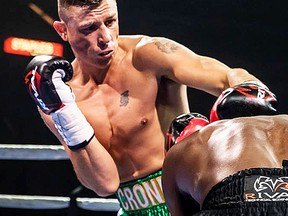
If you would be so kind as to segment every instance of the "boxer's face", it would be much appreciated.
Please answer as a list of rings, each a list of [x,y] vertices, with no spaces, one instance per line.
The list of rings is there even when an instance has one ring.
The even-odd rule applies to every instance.
[[[76,58],[81,61],[100,67],[105,67],[110,64],[111,61],[118,46],[117,40],[119,33],[118,18],[117,5],[115,0],[105,0],[97,7],[90,7],[86,6],[84,7],[72,6],[65,10],[65,19],[61,22],[63,30],[59,32],[59,28],[54,26],[56,30],[63,39],[69,42]]]

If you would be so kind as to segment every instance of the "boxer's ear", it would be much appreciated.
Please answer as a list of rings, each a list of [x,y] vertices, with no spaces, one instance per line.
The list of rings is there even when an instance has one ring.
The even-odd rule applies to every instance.
[[[68,40],[67,35],[67,29],[65,23],[62,21],[54,21],[53,26],[56,31],[64,41],[67,41]]]

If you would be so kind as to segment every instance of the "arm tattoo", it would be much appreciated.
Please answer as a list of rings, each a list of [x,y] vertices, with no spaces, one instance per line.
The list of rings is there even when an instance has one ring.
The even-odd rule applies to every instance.
[[[120,107],[123,106],[127,106],[127,105],[129,102],[129,90],[127,90],[123,92],[120,97]]]
[[[175,52],[179,47],[178,45],[170,41],[165,40],[161,39],[163,40],[159,40],[155,42],[155,44],[160,51],[168,54],[171,53]]]

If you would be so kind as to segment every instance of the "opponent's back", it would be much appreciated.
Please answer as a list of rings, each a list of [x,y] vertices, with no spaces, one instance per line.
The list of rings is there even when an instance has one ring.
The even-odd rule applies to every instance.
[[[180,197],[185,194],[194,198],[198,203],[202,204],[204,199],[211,188],[226,177],[244,169],[259,167],[281,167],[282,160],[288,158],[288,151],[285,147],[288,140],[288,115],[279,115],[275,116],[267,116],[245,117],[228,120],[217,121],[208,125],[176,145],[168,152],[164,167],[173,166],[173,172],[163,170],[164,174],[168,174],[173,180],[172,186],[176,186],[178,193],[173,195]]]

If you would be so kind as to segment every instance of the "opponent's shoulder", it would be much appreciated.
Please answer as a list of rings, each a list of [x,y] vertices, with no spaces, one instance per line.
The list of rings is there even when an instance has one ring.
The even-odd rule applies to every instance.
[[[288,126],[288,115],[286,114],[279,114],[275,115],[264,115],[252,116],[236,118],[229,120],[225,120],[232,123],[234,123],[232,122],[241,124],[250,125],[250,124],[255,126],[255,124],[263,125],[263,127],[267,126],[270,124],[283,124]]]
[[[218,121],[212,123],[211,122],[209,126],[205,127],[206,130],[212,134],[234,134],[234,130],[238,132],[234,135],[241,136],[244,134],[252,134],[259,131],[265,132],[270,131],[275,131],[275,129],[279,130],[281,128],[287,128],[288,126],[288,115],[262,115],[256,116],[240,117],[231,119],[227,119]]]
[[[269,117],[275,120],[273,121],[276,121],[286,123],[288,124],[288,115],[286,114],[277,114],[279,115],[274,115]]]
[[[259,123],[261,120],[263,127],[267,128],[267,126],[270,126],[271,130],[277,130],[281,129],[281,130],[285,131],[285,134],[288,133],[288,130],[286,130],[288,127],[288,115],[286,114],[277,114],[279,115],[259,116],[251,117],[251,121],[256,122],[258,121]]]

